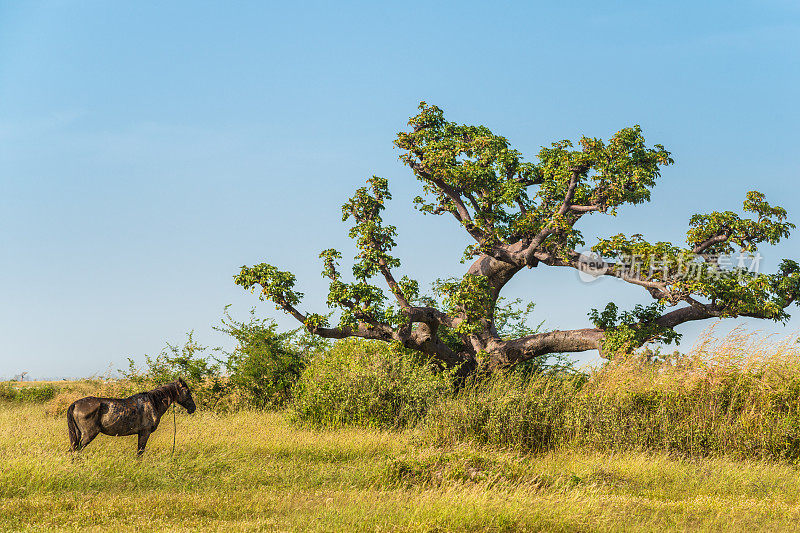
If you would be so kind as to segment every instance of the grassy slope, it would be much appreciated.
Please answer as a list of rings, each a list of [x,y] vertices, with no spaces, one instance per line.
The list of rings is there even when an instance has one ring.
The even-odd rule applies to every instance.
[[[134,461],[135,437],[98,437],[75,463],[65,451],[67,444],[65,419],[45,415],[41,404],[0,404],[0,529],[196,530],[200,528],[224,530],[554,530],[558,531],[667,530],[795,530],[800,520],[800,477],[795,469],[786,465],[718,459],[697,461],[639,454],[602,455],[585,452],[561,452],[538,457],[474,448],[434,449],[415,444],[413,435],[357,430],[318,432],[291,427],[280,415],[246,412],[223,416],[204,413],[178,415],[179,434],[176,455],[171,458],[172,422],[169,418],[151,438],[145,459]]]

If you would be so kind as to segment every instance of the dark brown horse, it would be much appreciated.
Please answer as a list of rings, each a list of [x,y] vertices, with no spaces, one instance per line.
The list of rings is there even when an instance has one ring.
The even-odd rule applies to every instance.
[[[67,415],[68,430],[72,451],[77,451],[85,447],[100,433],[112,436],[125,436],[138,434],[138,444],[137,455],[141,456],[151,433],[156,430],[162,416],[174,401],[186,409],[190,414],[197,410],[190,391],[184,380],[180,379],[158,387],[153,390],[137,394],[124,399],[111,398],[87,397],[77,400],[68,408]]]

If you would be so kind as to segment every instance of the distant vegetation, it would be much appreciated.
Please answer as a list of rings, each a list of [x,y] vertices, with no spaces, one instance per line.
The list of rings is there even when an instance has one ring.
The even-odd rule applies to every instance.
[[[50,384],[18,387],[13,384],[15,382],[5,382],[0,384],[0,401],[11,401],[23,403],[26,402],[44,402],[50,400],[57,394],[58,390],[54,385]]]

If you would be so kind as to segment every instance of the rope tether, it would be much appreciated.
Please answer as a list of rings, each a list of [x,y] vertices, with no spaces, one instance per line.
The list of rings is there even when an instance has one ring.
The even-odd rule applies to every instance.
[[[173,402],[172,406],[173,414],[173,444],[172,449],[171,456],[174,455],[175,450],[176,438],[176,424],[175,405]]]

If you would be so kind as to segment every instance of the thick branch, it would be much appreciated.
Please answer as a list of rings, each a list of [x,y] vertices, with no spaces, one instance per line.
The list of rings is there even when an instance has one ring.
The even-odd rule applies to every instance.
[[[464,320],[460,318],[454,318],[443,312],[433,307],[411,307],[404,310],[408,317],[409,323],[424,323],[436,328],[440,325],[453,329],[455,328]]]
[[[482,254],[468,269],[468,274],[483,276],[487,278],[491,289],[491,294],[493,301],[495,301],[504,285],[523,267],[513,262],[500,260],[490,255]]]
[[[706,250],[712,246],[716,244],[722,243],[728,240],[731,236],[731,232],[728,228],[722,231],[700,243],[695,246],[692,251],[696,254],[702,254]]]
[[[605,332],[597,328],[582,329],[562,331],[555,331],[531,335],[517,339],[505,341],[497,341],[490,343],[487,349],[491,357],[491,365],[497,367],[512,364],[535,357],[552,353],[577,352],[599,349]]]
[[[656,319],[656,324],[662,327],[673,328],[679,325],[687,322],[706,319],[715,317],[719,315],[718,311],[715,311],[712,306],[702,304],[697,305],[692,305],[671,311]]]
[[[460,354],[453,350],[438,337],[437,330],[440,324],[454,329],[460,323],[461,319],[455,319],[437,309],[430,307],[406,307],[403,311],[409,316],[409,322],[404,326],[393,328],[387,324],[371,321],[367,323],[359,320],[357,328],[339,327],[333,328],[308,324],[306,316],[289,303],[282,299],[274,300],[282,309],[304,325],[310,333],[326,338],[335,339],[341,339],[349,337],[356,337],[373,340],[390,341],[397,341],[407,348],[414,349],[433,357],[450,367],[458,366],[467,360],[467,354]],[[420,324],[416,329],[411,326],[415,323]]]
[[[580,175],[581,169],[573,169],[570,180],[565,197],[565,198],[559,211],[559,215],[564,215],[569,209],[571,205]]]
[[[574,212],[581,213],[585,213],[595,211],[600,211],[601,207],[603,207],[598,204],[595,204],[586,206],[580,205],[571,205],[569,209]]]
[[[409,309],[410,305],[401,288],[396,281],[389,268],[385,259],[382,257],[378,259],[379,268],[385,279],[390,289],[401,307]]]

